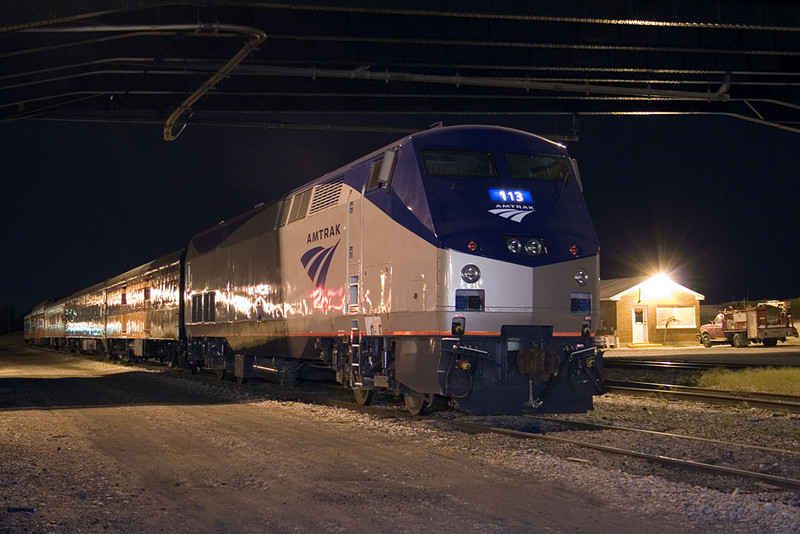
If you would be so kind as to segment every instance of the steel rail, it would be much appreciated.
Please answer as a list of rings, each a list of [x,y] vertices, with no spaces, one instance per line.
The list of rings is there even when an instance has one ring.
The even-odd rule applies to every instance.
[[[560,443],[603,452],[648,460],[659,463],[704,471],[748,478],[758,480],[775,486],[794,491],[800,491],[800,480],[791,478],[777,476],[735,468],[647,453],[553,436],[538,434],[515,430],[455,421],[445,421],[457,427],[478,431],[482,431],[526,439],[540,440]]]
[[[582,428],[602,430],[615,430],[660,436],[719,445],[732,445],[737,447],[762,451],[780,454],[795,455],[800,455],[800,451],[795,451],[737,442],[730,442],[711,438],[707,438],[654,430],[606,424],[602,423],[562,419],[555,416],[535,415],[529,415],[528,418]]]
[[[620,386],[637,387],[645,389],[650,388],[671,391],[684,391],[690,393],[702,393],[717,394],[722,393],[741,398],[771,400],[781,401],[789,403],[800,403],[800,396],[768,392],[725,390],[709,388],[703,388],[673,384],[655,383],[649,383],[633,381],[624,381],[606,380],[606,384]]]
[[[782,399],[774,398],[767,398],[766,394],[760,397],[755,394],[742,394],[735,392],[659,384],[651,384],[606,380],[607,392],[612,393],[640,396],[654,396],[699,401],[707,403],[785,411],[793,413],[800,413],[800,398],[792,396],[786,396]]]
[[[775,367],[768,365],[755,365],[731,363],[715,363],[659,361],[619,359],[608,359],[604,360],[604,367],[611,368],[628,368],[632,369],[641,368],[669,369],[690,370],[705,370],[718,368],[733,369],[743,369],[751,367]]]
[[[437,419],[414,416],[406,413],[379,407],[361,406],[341,401],[325,401],[326,405],[350,409],[385,417],[429,420],[478,433],[487,433],[503,435],[522,439],[537,440],[575,446],[607,453],[642,459],[658,463],[714,473],[748,478],[793,491],[800,491],[800,479],[788,478],[736,468],[717,465],[666,456],[647,453],[543,434],[537,434],[523,431],[465,422],[461,421]]]

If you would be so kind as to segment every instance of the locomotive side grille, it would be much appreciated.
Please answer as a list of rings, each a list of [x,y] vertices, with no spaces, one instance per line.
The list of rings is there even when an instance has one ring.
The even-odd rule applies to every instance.
[[[278,227],[283,227],[287,223],[292,203],[293,197],[290,197],[283,201],[281,208],[278,224]]]
[[[296,195],[293,200],[288,222],[290,223],[305,217],[307,213],[311,197],[312,190],[310,189]]]
[[[337,206],[343,182],[343,177],[339,177],[338,179],[330,183],[316,186],[313,190],[313,198],[311,202],[311,206],[309,211],[309,215],[322,211],[330,207]]]

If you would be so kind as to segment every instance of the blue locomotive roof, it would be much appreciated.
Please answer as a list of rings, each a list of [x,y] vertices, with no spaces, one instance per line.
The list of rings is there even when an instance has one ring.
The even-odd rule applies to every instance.
[[[535,135],[507,128],[486,126],[460,126],[434,129],[409,136],[402,140],[390,188],[367,190],[366,197],[396,221],[436,246],[465,251],[469,242],[477,242],[480,248],[472,253],[527,265],[540,265],[573,259],[575,255],[570,249],[574,244],[582,257],[597,254],[599,246],[582,194],[569,165],[566,147]],[[523,255],[508,255],[502,236],[541,237],[548,252],[536,258]],[[561,164],[552,176],[526,175],[518,172],[533,155]],[[464,169],[448,160],[465,154],[465,160],[479,161],[474,169]],[[497,195],[513,192],[519,197],[517,202],[502,202]],[[433,168],[428,168],[426,159],[437,159]],[[353,187],[360,188],[361,184],[353,183]]]
[[[438,247],[464,250],[470,241],[481,242],[477,254],[522,264],[539,265],[572,259],[571,247],[575,244],[581,256],[596,255],[599,247],[582,194],[568,162],[568,153],[564,146],[528,132],[497,126],[466,125],[434,128],[409,135],[325,175],[288,193],[285,199],[321,184],[341,181],[358,191],[365,189],[365,197],[398,223]],[[519,255],[509,257],[499,236],[514,234],[524,237],[542,237],[548,253],[536,258]],[[382,159],[389,149],[397,152],[390,186],[385,187],[368,186],[371,164]],[[554,176],[542,176],[525,166],[538,157],[545,157],[558,164]],[[484,160],[483,167],[465,171],[456,163],[445,161],[466,154],[465,160]],[[524,200],[523,204],[499,201],[508,191]],[[519,169],[531,171],[526,174]]]
[[[570,251],[574,244],[583,256],[596,255],[599,247],[577,180],[572,176],[566,147],[530,133],[503,127],[470,125],[435,128],[410,135],[387,145],[289,192],[281,201],[306,192],[317,185],[343,183],[357,191],[365,190],[365,198],[405,228],[438,247],[466,251],[468,242],[478,242],[480,248],[469,252],[527,265],[541,265],[575,258]],[[190,245],[201,253],[221,245],[251,219],[266,209],[278,211],[279,204],[261,206],[194,236]],[[499,236],[542,237],[547,253],[535,258],[522,255],[508,256],[504,242]],[[391,182],[387,188],[369,184],[372,163],[382,160],[389,150],[396,152]],[[553,176],[539,176],[536,172],[520,173],[529,162],[540,157],[559,163]],[[467,154],[466,159],[486,160],[485,168],[476,173],[449,171],[462,168],[446,161],[450,157],[458,158],[460,154]],[[499,202],[499,196],[511,192],[525,202],[520,206],[513,202]],[[434,169],[425,166],[434,159]]]
[[[348,171],[366,162],[380,159],[387,150],[403,146],[412,141],[419,146],[423,143],[426,147],[437,148],[471,148],[496,151],[503,150],[511,150],[534,151],[538,153],[557,154],[566,156],[566,150],[564,146],[531,133],[505,127],[482,125],[458,125],[437,127],[411,134],[389,144],[290,191],[281,198],[288,198],[315,185],[326,183],[342,175],[347,175]],[[346,180],[347,184],[359,189],[363,184]]]

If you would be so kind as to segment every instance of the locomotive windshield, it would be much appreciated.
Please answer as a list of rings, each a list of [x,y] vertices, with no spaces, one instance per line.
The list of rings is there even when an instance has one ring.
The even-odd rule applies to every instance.
[[[488,177],[498,177],[497,168],[493,156],[490,152],[463,150],[439,149],[425,149],[421,151],[426,173],[430,176]]]
[[[512,178],[529,179],[548,181],[552,181],[564,183],[569,181],[570,177],[566,161],[564,157],[548,155],[514,154],[506,154],[506,161]]]
[[[442,149],[423,149],[421,153],[426,173],[430,176],[445,176],[487,178],[499,177],[496,163],[491,152],[468,150]],[[506,153],[505,157],[511,178],[565,183],[570,181],[570,175],[565,157],[550,155],[522,154]]]

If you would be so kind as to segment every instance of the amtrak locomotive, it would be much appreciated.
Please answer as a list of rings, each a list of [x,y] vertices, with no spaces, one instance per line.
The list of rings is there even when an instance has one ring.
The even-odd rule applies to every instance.
[[[583,198],[578,170],[563,146],[528,133],[500,127],[460,126],[435,128],[408,136],[291,192],[273,205],[263,205],[193,237],[187,248],[68,297],[42,304],[26,318],[26,337],[33,343],[122,358],[154,358],[245,380],[253,375],[292,378],[332,377],[353,390],[358,403],[367,404],[380,389],[404,396],[408,410],[417,414],[436,398],[445,398],[462,411],[478,414],[580,412],[591,409],[593,396],[602,393],[602,354],[594,348],[592,318],[597,307],[598,241]]]

